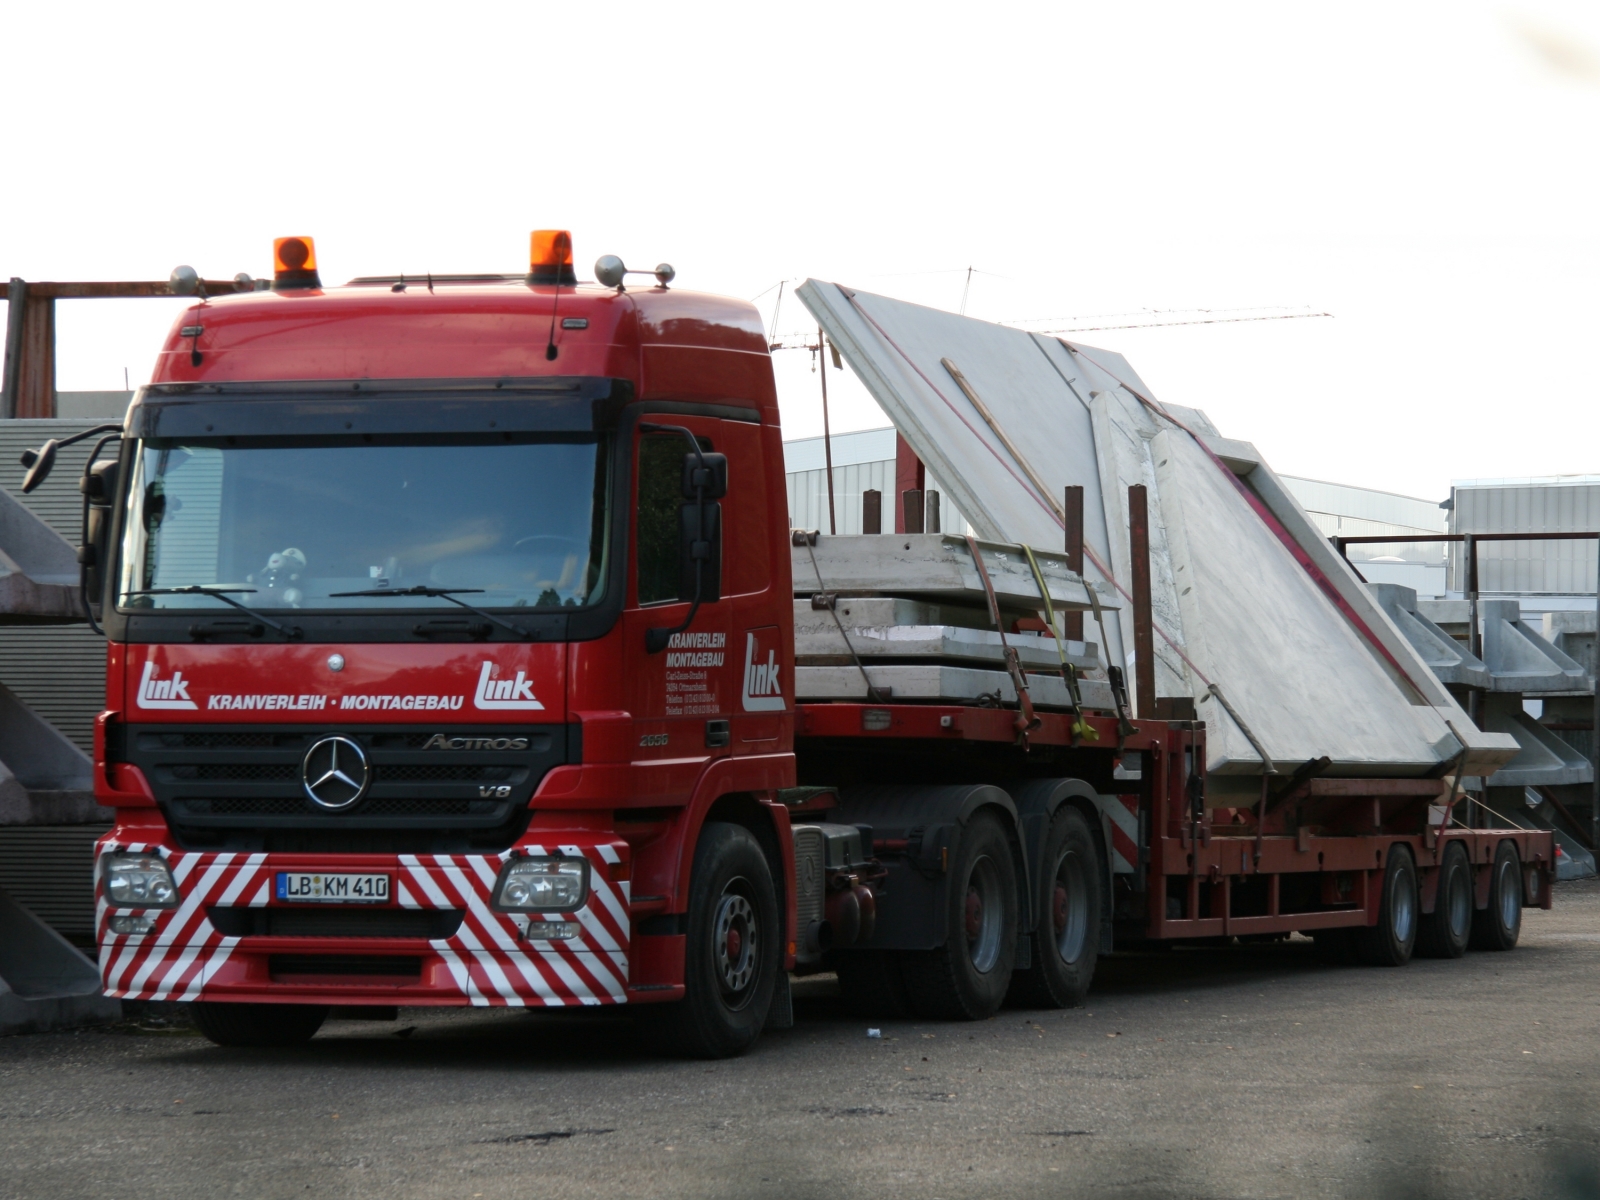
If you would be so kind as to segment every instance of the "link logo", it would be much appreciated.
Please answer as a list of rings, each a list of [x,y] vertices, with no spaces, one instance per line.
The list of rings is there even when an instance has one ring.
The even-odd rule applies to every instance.
[[[187,683],[180,671],[175,671],[170,679],[156,679],[157,667],[153,661],[146,661],[136,700],[137,706],[144,709],[167,710],[194,710],[199,706],[188,696]]]
[[[782,711],[786,708],[781,679],[781,669],[778,659],[780,632],[776,626],[747,631],[747,646],[743,678],[742,705],[745,711]]]
[[[495,679],[496,663],[484,661],[474,698],[474,706],[480,710],[541,710],[545,707],[533,694],[531,682],[527,680],[525,671],[518,670],[514,679]]]

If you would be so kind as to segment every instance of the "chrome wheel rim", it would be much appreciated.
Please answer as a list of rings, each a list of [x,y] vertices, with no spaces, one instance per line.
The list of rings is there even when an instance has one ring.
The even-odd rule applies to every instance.
[[[1506,860],[1501,864],[1500,879],[1500,903],[1502,924],[1508,930],[1516,928],[1520,913],[1519,882],[1512,861]]]
[[[968,957],[977,972],[986,973],[993,969],[1000,957],[1004,908],[1000,885],[1000,874],[992,859],[985,855],[975,860],[967,882],[963,912]]]
[[[1407,877],[1402,873],[1397,873],[1394,878],[1391,895],[1391,925],[1395,939],[1401,943],[1407,942],[1411,936],[1415,918],[1415,902],[1414,889],[1407,885]]]
[[[1076,963],[1083,954],[1087,941],[1088,893],[1084,870],[1078,854],[1068,849],[1059,861],[1055,874],[1050,914],[1057,953],[1063,962],[1069,964]]]
[[[725,1000],[736,1009],[749,999],[759,963],[760,934],[756,911],[745,893],[748,884],[741,878],[730,881],[718,903],[713,926],[713,949],[718,981]]]
[[[1471,920],[1472,900],[1467,872],[1460,870],[1452,872],[1447,900],[1448,905],[1447,914],[1450,932],[1455,939],[1460,940],[1467,936]]]

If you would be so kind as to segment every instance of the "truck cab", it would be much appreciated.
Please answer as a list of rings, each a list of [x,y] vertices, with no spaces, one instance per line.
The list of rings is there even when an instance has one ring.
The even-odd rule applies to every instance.
[[[117,818],[97,853],[98,942],[109,996],[197,1001],[202,1029],[221,1041],[262,1043],[308,1037],[329,1006],[659,1004],[666,1035],[723,1053],[757,1033],[793,947],[786,816],[776,792],[794,784],[791,600],[781,439],[773,376],[760,320],[752,305],[669,287],[670,267],[644,287],[577,283],[566,234],[536,232],[527,275],[369,278],[322,287],[310,238],[279,239],[272,287],[197,299],[177,320],[119,435],[91,471],[86,600],[108,636],[110,673],[96,740],[96,792]],[[737,864],[729,884],[691,913],[694,854],[708,845]],[[709,1033],[682,1015],[690,934],[717,1013]]]

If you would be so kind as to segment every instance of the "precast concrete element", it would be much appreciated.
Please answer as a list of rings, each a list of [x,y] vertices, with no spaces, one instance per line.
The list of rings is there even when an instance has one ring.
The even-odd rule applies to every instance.
[[[8,492],[0,488],[0,622],[75,623],[85,620],[79,589],[79,567],[74,549],[54,530]]]
[[[93,795],[92,761],[82,750],[25,705],[5,686],[0,684],[0,825],[69,823],[111,818],[111,811],[96,807]]]
[[[103,996],[98,966],[0,889],[0,1035],[37,1032],[53,1029],[114,1022],[121,1017],[121,1002]]]
[[[1588,693],[1594,689],[1585,667],[1559,649],[1521,618],[1520,601],[1512,600],[1484,600],[1479,603],[1484,661],[1491,675],[1490,690],[1518,694],[1560,692]]]
[[[1490,674],[1487,666],[1460,642],[1418,611],[1418,601],[1415,589],[1395,584],[1368,584],[1375,599],[1435,676],[1444,684],[1472,688],[1489,688]]]
[[[1467,772],[1485,776],[1519,752],[1512,738],[1479,730],[1251,445],[1225,439],[1201,411],[1160,402],[1127,362],[1115,353],[809,280],[796,292],[929,470],[937,475],[980,536],[998,542],[1062,545],[1066,487],[1082,487],[1085,580],[1130,599],[1135,571],[1129,488],[1146,489],[1153,662],[1133,662],[1129,611],[1107,614],[1106,660],[1137,680],[1139,666],[1156,700],[1190,699],[1207,727],[1207,772],[1216,776],[1259,777],[1267,757],[1279,768],[1328,757],[1330,776],[1423,776],[1466,751]]]
[[[1483,697],[1482,727],[1487,730],[1507,734],[1516,740],[1520,748],[1516,756],[1498,770],[1492,778],[1494,787],[1549,787],[1592,782],[1593,770],[1588,760],[1571,745],[1557,737],[1526,712],[1520,695],[1491,691]]]

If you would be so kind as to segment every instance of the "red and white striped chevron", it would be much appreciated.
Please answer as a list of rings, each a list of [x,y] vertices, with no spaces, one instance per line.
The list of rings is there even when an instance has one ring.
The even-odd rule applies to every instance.
[[[102,979],[107,996],[144,1000],[235,999],[269,990],[290,1000],[290,988],[269,982],[259,938],[224,936],[211,924],[206,911],[213,906],[266,907],[273,904],[273,875],[279,869],[394,873],[393,907],[425,910],[452,909],[465,913],[459,930],[449,938],[413,942],[424,961],[420,982],[387,987],[395,1002],[487,1006],[564,1006],[626,1003],[630,945],[629,882],[612,878],[627,852],[626,843],[530,845],[493,855],[403,855],[345,863],[320,857],[313,866],[297,855],[191,852],[145,843],[122,842],[109,835],[99,846],[99,855],[115,850],[161,855],[171,868],[182,898],[178,907],[160,912],[153,932],[141,936],[112,933],[110,917],[144,910],[111,907],[104,896],[103,872],[96,870],[96,923]],[[589,860],[590,898],[576,913],[504,914],[492,909],[492,891],[502,866],[513,856],[557,854]],[[529,920],[577,921],[580,936],[564,940],[527,940]],[[326,939],[272,937],[271,953],[313,954],[326,949]],[[372,953],[412,952],[410,946],[386,938]],[[331,981],[310,988],[335,999],[340,988]],[[342,939],[339,952],[350,953],[351,941]]]
[[[1135,874],[1138,860],[1138,797],[1131,795],[1097,795],[1096,804],[1109,820],[1111,835],[1111,864],[1113,874]]]

